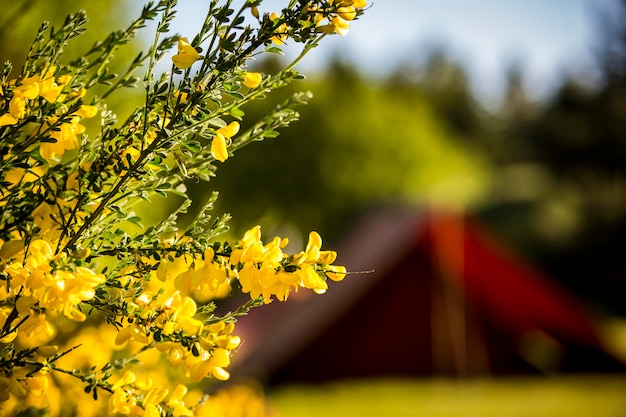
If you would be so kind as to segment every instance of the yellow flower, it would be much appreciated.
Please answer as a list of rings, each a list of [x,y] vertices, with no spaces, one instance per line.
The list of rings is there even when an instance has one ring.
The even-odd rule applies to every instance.
[[[248,385],[232,385],[227,388],[221,389],[199,404],[194,408],[196,416],[201,417],[224,416],[265,416],[271,414],[266,410],[267,406],[261,389]]]
[[[288,26],[284,23],[275,28],[275,35],[271,39],[275,44],[279,45],[283,44],[287,37],[288,30]],[[270,15],[270,20],[274,22],[281,18],[275,13],[273,11]]]
[[[51,76],[41,81],[39,95],[43,98],[50,103],[55,102],[61,94],[63,87],[62,85],[57,85],[54,80],[55,79]]]
[[[99,109],[95,106],[87,105],[83,105],[74,113],[73,114],[75,115],[84,118],[90,118],[94,117],[97,113]]]
[[[16,95],[10,100],[9,106],[9,111],[10,115],[17,119],[21,119],[25,117],[25,113],[26,99],[23,97]]]
[[[47,389],[49,384],[48,377],[45,375],[38,374],[38,375],[25,379],[25,383],[31,395],[35,397],[40,397],[44,394]]]
[[[320,235],[317,232],[313,231],[309,233],[309,239],[305,250],[305,254],[307,259],[315,263],[319,258],[320,254],[320,249],[322,245],[322,240]]]
[[[222,298],[228,295],[231,289],[228,275],[233,271],[227,268],[226,261],[221,259],[221,257],[216,257],[213,249],[210,247],[204,252],[204,264],[193,272],[191,278],[187,275],[180,277],[180,283],[177,282],[177,289],[181,290],[184,287],[194,291],[195,298],[200,301],[206,301],[217,298]]]
[[[240,126],[238,122],[234,121],[229,124],[229,125],[219,128],[216,132],[221,134],[226,137],[229,138],[235,135],[239,132]]]
[[[36,208],[35,208],[31,214],[35,223],[40,229],[39,235],[44,234],[49,231],[57,231],[59,227],[58,218],[58,211],[56,208],[45,202],[43,202]],[[45,246],[43,243],[40,245]]]
[[[238,133],[240,127],[239,123],[235,121],[226,126],[219,128],[213,138],[211,148],[211,153],[216,160],[223,162],[228,158],[228,155],[226,139],[231,137]]]
[[[328,16],[328,23],[320,27],[320,29],[323,33],[330,34],[338,34],[344,37],[348,32],[350,24],[349,22],[357,17],[359,10],[367,6],[367,1],[363,0],[331,0],[331,4],[336,7],[335,11]]]
[[[38,77],[30,77],[24,79],[21,85],[15,88],[13,92],[14,96],[29,99],[31,100],[36,98],[39,94],[40,90],[38,81],[42,80]]]
[[[356,17],[357,13],[356,9],[352,6],[348,7],[341,7],[337,9],[338,16],[345,20],[352,20]]]
[[[26,320],[21,324],[19,328],[19,332],[21,332],[29,338],[33,332],[36,332],[43,335],[51,337],[55,334],[55,328],[48,322],[45,312],[40,314],[30,314]]]
[[[350,26],[348,21],[344,19],[339,16],[335,16],[330,19],[330,23],[321,27],[322,32],[327,34],[331,34],[336,33],[344,37],[348,32]]]
[[[108,404],[108,410],[110,415],[123,414],[128,415],[131,411],[131,407],[135,405],[135,401],[134,397],[129,394],[125,391],[119,388],[114,390],[113,394],[109,397]]]
[[[178,54],[173,56],[172,60],[175,66],[181,69],[186,69],[190,67],[198,60],[204,58],[200,55],[199,55],[196,49],[191,46],[186,38],[180,38],[178,42]]]
[[[188,408],[187,408],[183,399],[187,393],[187,388],[183,385],[177,385],[174,391],[168,400],[167,405],[173,408],[173,412],[175,416],[192,416],[195,414]]]
[[[359,9],[363,8],[367,6],[367,1],[365,0],[331,0],[331,4],[335,5],[338,7],[353,7],[357,9]]]
[[[227,149],[226,138],[222,134],[216,133],[212,141],[211,149],[211,153],[214,158],[220,162],[224,162],[228,157],[228,153]]]
[[[8,125],[13,125],[17,123],[18,119],[14,117],[9,113],[6,113],[1,116],[0,117],[0,127]]]
[[[34,99],[37,95],[43,98],[50,103],[55,102],[60,95],[64,85],[59,85],[55,82],[54,75],[55,67],[51,67],[43,76],[43,78],[38,75],[24,79],[21,86],[15,89],[14,93],[19,89],[24,98]],[[27,88],[30,92],[30,96],[27,96],[24,92]]]
[[[189,369],[189,376],[193,382],[198,382],[207,376],[210,375],[219,380],[224,381],[228,380],[230,378],[230,374],[224,368],[230,364],[230,351],[222,348],[214,348],[209,357],[203,360],[195,362]]]
[[[9,103],[9,114],[0,115],[0,126],[11,125],[16,124],[18,120],[24,118],[26,114],[26,110],[27,100],[33,100],[40,96],[50,102],[56,101],[64,87],[56,84],[52,69],[44,75],[44,79],[37,75],[23,79],[20,85],[16,86],[13,90],[13,97]]]
[[[307,10],[309,15],[307,20],[311,20],[315,26],[319,26],[320,22],[324,19],[323,13],[320,12],[320,7],[317,5],[309,5]]]
[[[253,244],[260,242],[261,234],[261,228],[258,224],[252,228],[245,232],[245,233],[241,241],[241,244],[244,248]]]
[[[313,290],[317,294],[321,294],[325,293],[328,288],[327,284],[319,275],[315,270],[312,264],[305,263],[300,266],[298,272],[300,276],[300,286],[309,289]]]
[[[3,376],[0,376],[0,402],[4,402],[9,400],[10,398],[10,388],[12,383],[11,379],[8,378]]]
[[[10,240],[3,243],[0,248],[0,260],[6,260],[23,251],[24,247],[24,241],[20,239]]]
[[[80,109],[75,112],[69,122],[61,124],[58,128],[50,133],[50,137],[57,140],[54,142],[45,142],[40,145],[40,155],[44,158],[50,161],[54,159],[58,156],[62,156],[66,150],[74,149],[78,143],[78,136],[85,132],[85,127],[79,123],[81,118],[90,118],[96,115],[98,110],[95,106],[82,105]],[[57,119],[52,117],[45,123],[50,126],[54,125]]]
[[[262,75],[260,73],[256,72],[246,72],[244,75],[244,79],[243,84],[247,87],[252,89],[258,87],[262,79]]]
[[[145,332],[136,324],[130,324],[125,327],[119,331],[115,339],[115,345],[120,345],[124,343],[129,340],[138,342],[144,344],[149,344],[149,339]]]
[[[162,342],[155,345],[158,351],[165,352],[168,359],[174,367],[181,366],[186,376],[197,382],[206,377],[212,377],[222,380],[228,379],[230,375],[224,368],[229,365],[232,351],[240,345],[241,339],[237,336],[233,336],[234,323],[215,322],[196,331],[199,340],[192,345],[196,353],[191,353],[189,349],[172,342]],[[178,320],[181,315],[188,317],[195,311],[195,304],[182,299],[178,293],[177,295],[164,304],[178,315]],[[175,402],[182,399],[184,392],[174,393]],[[163,326],[163,334],[169,334]],[[177,325],[171,326],[174,330]]]
[[[136,375],[131,371],[126,371],[120,379],[112,386],[112,390],[115,391],[122,387],[122,386],[134,384],[136,380]]]
[[[151,405],[157,405],[166,398],[170,391],[164,387],[156,387],[147,391],[144,397],[143,403],[144,407]]]
[[[37,349],[37,354],[46,358],[51,356],[57,353],[59,349],[57,345],[49,345],[47,346],[39,346]]]
[[[97,273],[86,267],[78,266],[71,269],[54,269],[50,266],[54,263],[63,264],[66,254],[54,255],[50,242],[41,239],[37,239],[30,242],[26,259],[22,262],[14,262],[6,266],[5,270],[11,277],[16,289],[23,292],[14,305],[19,313],[26,314],[36,302],[42,310],[53,312],[61,312],[68,318],[75,321],[85,321],[86,315],[78,308],[82,302],[92,299],[95,295],[95,287],[105,282],[105,276]],[[29,338],[33,332],[51,337],[55,330],[47,320],[46,313],[36,314],[31,313],[18,330]],[[20,241],[8,241],[9,246],[3,245],[2,249],[6,256],[10,256],[20,250],[21,245]],[[52,212],[44,210],[48,203],[42,203],[43,210],[36,209],[45,218]],[[36,224],[40,223],[34,214]]]
[[[326,276],[328,276],[331,280],[336,281],[340,281],[344,279],[346,275],[346,269],[344,266],[328,265],[325,270]]]
[[[291,290],[301,287],[313,290],[316,294],[323,294],[328,288],[326,277],[336,281],[342,280],[346,274],[346,267],[330,265],[335,261],[337,254],[333,251],[321,251],[322,239],[317,232],[310,232],[306,250],[290,257],[281,251],[287,245],[287,240],[276,237],[269,243],[264,246],[260,238],[260,227],[256,226],[247,231],[231,254],[230,263],[233,267],[238,269],[238,279],[242,292],[249,293],[251,298],[263,297],[265,303],[270,303],[273,295],[280,301],[285,301],[288,297]],[[285,266],[284,261],[289,259],[289,264]]]
[[[177,326],[187,334],[195,336],[201,332],[203,327],[203,322],[192,317],[196,314],[197,307],[195,301],[191,298],[186,296],[181,297],[177,294],[172,298],[173,304],[171,307],[174,311],[171,317],[172,321],[176,322]]]

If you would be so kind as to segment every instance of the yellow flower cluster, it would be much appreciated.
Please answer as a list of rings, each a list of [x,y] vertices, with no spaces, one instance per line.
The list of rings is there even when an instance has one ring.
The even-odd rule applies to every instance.
[[[75,321],[84,321],[86,316],[78,307],[81,302],[92,299],[95,294],[95,288],[106,281],[104,275],[96,273],[87,267],[70,265],[66,252],[55,255],[51,244],[44,240],[39,239],[31,242],[28,247],[28,254],[24,255],[24,249],[10,255],[9,259],[1,259],[5,263],[4,272],[11,279],[10,293],[6,294],[6,287],[0,290],[1,298],[16,297],[15,307],[20,315],[29,317],[24,323],[12,333],[16,335],[18,331],[25,332],[28,336],[35,328],[45,325],[45,314],[60,312],[68,318]],[[3,244],[3,248],[8,245],[19,247],[19,242],[10,242]],[[45,313],[37,314],[37,311],[45,311]]]
[[[20,121],[36,113],[39,108],[46,103],[58,103],[82,98],[86,92],[84,88],[71,90],[69,84],[72,79],[71,75],[54,76],[56,68],[52,67],[47,69],[43,74],[26,77],[20,80],[11,80],[4,86],[0,85],[0,127],[17,125]],[[84,105],[71,115],[55,116],[49,116],[44,120],[39,129],[35,129],[36,134],[43,133],[50,139],[55,141],[45,141],[40,144],[40,156],[51,162],[62,156],[65,151],[76,147],[78,143],[77,137],[85,131],[85,127],[79,123],[81,119],[94,117],[97,112],[97,107]]]
[[[25,371],[32,370],[32,366],[23,368],[14,368],[15,372],[4,381],[0,377],[0,392],[3,392],[3,383],[9,383],[10,389],[6,396],[8,400],[0,402],[0,417],[13,417],[26,407],[46,408],[46,416],[52,417],[72,415],[83,417],[101,417],[106,415],[106,401],[94,401],[92,395],[86,394],[82,382],[69,374],[44,370],[34,375],[34,379],[24,377]],[[37,350],[38,354],[46,356],[35,360],[44,364],[51,353],[71,350],[71,354],[60,357],[55,363],[58,368],[67,369],[96,369],[110,361],[114,353],[121,354],[121,349],[113,344],[116,333],[114,327],[103,324],[93,328],[88,321],[80,324],[79,332],[70,325],[58,332],[73,335],[58,348],[49,346]],[[163,385],[167,383],[167,375],[159,378],[160,374],[149,372],[150,378]],[[143,364],[159,369],[153,359],[145,354],[140,358]],[[16,344],[22,346],[35,344],[32,336],[27,343],[20,343],[21,335],[19,335]],[[106,399],[107,392],[99,391],[98,395]],[[46,389],[33,391],[37,384]],[[65,337],[57,334],[54,340]]]
[[[121,415],[139,417],[160,416],[164,415],[208,417],[219,416],[248,417],[261,417],[265,415],[266,405],[261,391],[246,385],[234,385],[208,396],[198,389],[188,389],[176,373],[164,372],[158,349],[150,349],[137,355],[142,364],[132,367],[116,380],[111,381],[110,392],[99,391],[99,397],[103,397],[104,402],[94,402],[90,395],[84,393],[84,385],[68,374],[56,374],[51,378],[50,373],[40,372],[31,377],[25,377],[33,368],[17,368],[11,377],[0,376],[0,417],[14,416],[25,406],[47,408],[47,415],[54,417],[60,415],[75,415],[83,417],[93,417],[107,415]],[[63,350],[76,346],[83,345],[55,363],[59,366],[69,369],[98,367],[110,360],[115,351],[130,353],[139,346],[132,347],[129,352],[112,344],[116,332],[112,327],[103,325],[97,327],[87,327],[74,337],[67,341]],[[38,348],[38,354],[48,356],[58,350],[50,347]],[[94,345],[97,349],[88,349]],[[59,403],[58,398],[65,398]]]
[[[63,155],[66,150],[74,149],[78,143],[78,136],[85,132],[85,127],[79,123],[82,118],[89,118],[93,117],[97,114],[98,110],[95,106],[82,105],[80,109],[72,114],[68,121],[59,124],[59,117],[53,116],[48,118],[44,124],[44,129],[50,129],[49,137],[56,140],[53,142],[43,142],[40,146],[40,155],[48,161],[52,161],[56,158]],[[53,125],[58,128],[52,129]]]
[[[305,53],[326,33],[344,33],[366,4],[364,0],[291,1],[283,16],[272,13],[260,18],[257,8],[261,1],[246,2],[260,25],[259,32],[243,23],[243,15],[230,16],[229,1],[222,7],[211,6],[203,28],[194,39],[208,40],[212,30],[215,37],[203,56],[186,38],[157,38],[149,53],[134,61],[126,75],[108,73],[107,63],[113,51],[133,36],[134,30],[163,11],[163,23],[173,16],[174,1],[146,7],[140,18],[120,37],[110,37],[83,58],[62,67],[58,64],[64,42],[82,32],[86,18],[83,12],[70,16],[61,29],[39,34],[17,79],[0,79],[0,135],[3,139],[0,175],[0,353],[0,417],[46,411],[52,417],[63,415],[97,416],[105,414],[142,417],[173,416],[264,416],[265,403],[249,390],[233,390],[210,396],[178,384],[201,383],[206,378],[228,381],[231,358],[242,342],[235,332],[235,318],[264,303],[287,300],[291,292],[305,288],[322,295],[328,288],[327,279],[341,281],[346,275],[345,267],[334,265],[337,253],[323,249],[320,235],[311,231],[305,250],[295,254],[285,253],[288,240],[277,237],[264,244],[259,226],[253,227],[235,244],[213,241],[226,227],[226,216],[211,221],[208,212],[213,199],[180,237],[178,215],[187,211],[191,199],[159,224],[144,228],[132,207],[156,194],[184,194],[184,179],[211,177],[216,161],[225,162],[241,144],[271,136],[275,128],[289,125],[293,108],[297,98],[257,122],[251,131],[240,134],[241,106],[298,77],[293,70],[270,75],[246,71],[246,63],[265,47],[285,42],[288,37],[306,44]],[[149,68],[145,75],[146,101],[124,121],[118,121],[103,101],[110,93],[139,81],[132,73],[147,55]],[[84,119],[96,117],[99,107],[85,104],[86,89],[106,83],[111,87],[90,102],[103,109],[100,132],[87,139]],[[221,314],[213,300],[227,296],[235,287],[251,297],[232,312]],[[154,62],[177,39],[171,77],[154,78]],[[188,77],[194,63],[203,60],[193,77]],[[102,407],[86,402],[104,397]],[[125,227],[132,223],[142,229],[139,233]],[[210,139],[210,150],[197,140]]]
[[[358,13],[358,10],[362,9],[367,6],[367,0],[329,0],[332,6],[337,8],[329,15],[327,23],[320,26],[320,30],[324,33],[331,34],[335,33],[344,36],[348,33],[350,22],[355,19]]]
[[[183,385],[178,385],[170,394],[170,390],[163,386],[154,384],[153,380],[149,379],[141,380],[131,371],[126,371],[124,375],[113,385],[112,389],[113,393],[109,398],[108,405],[108,411],[110,415],[125,415],[133,417],[159,417],[163,415],[184,416],[194,416],[194,412],[186,405],[184,399],[187,394],[187,388]]]
[[[4,187],[0,188],[0,207],[5,207],[8,202],[8,195],[13,194],[16,199],[22,200],[25,196],[27,191],[31,191],[37,193],[43,191],[38,181],[46,172],[48,167],[39,165],[41,166],[33,166],[29,169],[21,168],[16,168],[5,171],[3,180],[4,182]],[[51,188],[55,188],[55,184],[49,181],[47,185]],[[22,187],[26,183],[31,183],[31,187]],[[34,164],[31,158],[28,162]]]
[[[274,12],[272,12],[269,17],[272,22],[275,22],[276,26],[274,29],[274,35],[271,39],[272,42],[278,45],[282,45],[285,41],[287,39],[288,33],[289,28],[286,23],[280,24],[280,16]]]
[[[356,18],[361,10],[367,6],[367,0],[330,0],[325,4],[309,4],[305,18],[297,23],[303,27],[312,26],[317,28],[321,33],[330,34],[337,34],[344,36],[349,32],[350,22]],[[274,44],[282,45],[288,37],[289,31],[289,26],[285,23],[280,23],[281,17],[275,13],[271,13],[269,17],[272,22],[275,22],[274,35],[271,39]]]
[[[179,417],[213,417],[220,416],[243,417],[264,417],[267,413],[267,406],[264,397],[260,391],[247,385],[234,385],[220,390],[210,396],[199,396],[197,391],[189,392],[186,386],[178,384],[173,390],[161,385],[155,384],[151,378],[140,378],[133,371],[128,371],[113,385],[113,394],[109,397],[108,406],[109,415],[124,415],[132,417],[159,417],[165,415]]]
[[[261,239],[261,233],[260,226],[256,226],[245,233],[237,248],[233,252],[230,258],[230,265],[238,271],[238,279],[242,287],[242,292],[249,293],[252,298],[263,296],[265,302],[270,303],[272,295],[282,302],[287,299],[291,290],[296,290],[300,287],[310,289],[319,294],[324,293],[328,288],[325,277],[339,282],[345,277],[346,267],[330,265],[335,261],[337,254],[333,251],[321,251],[322,240],[318,233],[314,232],[310,233],[306,250],[295,255],[290,256],[281,251],[288,243],[287,239],[276,237],[269,243],[264,245]]]
[[[336,258],[335,251],[321,251],[322,240],[316,232],[311,233],[305,250],[294,255],[284,254],[283,249],[289,241],[276,237],[269,244],[262,244],[260,227],[256,226],[247,231],[235,247],[208,248],[201,254],[186,254],[173,259],[161,259],[158,265],[153,266],[153,278],[146,284],[141,294],[126,301],[130,315],[115,338],[116,346],[129,342],[145,348],[153,346],[165,355],[174,368],[180,368],[186,377],[196,382],[208,377],[226,381],[230,376],[227,370],[233,351],[240,345],[240,337],[233,335],[234,323],[222,321],[204,321],[199,318],[197,304],[190,295],[200,294],[209,299],[229,294],[233,280],[238,280],[243,292],[250,294],[251,299],[262,297],[263,302],[268,303],[275,297],[281,301],[286,300],[292,289],[297,291],[300,287],[310,289],[319,294],[324,293],[327,288],[326,277],[339,282],[347,275],[345,267],[332,265]],[[127,276],[131,277],[132,271],[126,271]]]
[[[195,416],[202,417],[224,416],[233,417],[262,417],[268,414],[267,406],[264,398],[260,390],[248,385],[236,385],[220,390],[199,404],[194,410]]]
[[[43,74],[43,78],[38,75],[24,78],[18,86],[15,80],[9,81],[9,87],[12,87],[12,97],[8,104],[8,112],[0,115],[0,126],[12,125],[17,124],[19,120],[25,118],[27,105],[32,105],[38,97],[42,97],[50,103],[55,102],[59,97],[65,85],[71,80],[70,76],[59,77],[56,81],[54,75],[54,69],[50,69]],[[1,95],[4,95],[3,89],[0,89]]]
[[[18,397],[23,397],[27,395],[30,395],[37,398],[41,397],[47,390],[49,383],[48,377],[46,374],[40,373],[27,377],[27,374],[32,371],[24,367],[16,370],[10,377],[0,376],[0,403],[8,400],[12,394]]]
[[[305,250],[291,256],[282,251],[288,243],[288,239],[275,238],[265,245],[261,239],[261,226],[256,226],[247,231],[230,253],[216,252],[211,246],[200,256],[185,255],[177,258],[173,261],[161,260],[154,275],[162,282],[172,281],[176,290],[183,295],[194,294],[202,294],[204,298],[218,298],[229,293],[232,280],[238,280],[244,293],[249,293],[253,300],[263,295],[265,303],[269,303],[274,295],[280,302],[287,299],[291,291],[300,288],[310,289],[319,294],[324,293],[328,288],[326,278],[339,282],[346,276],[346,267],[334,265],[337,255],[335,251],[321,251],[322,240],[318,232],[311,232]]]
[[[120,345],[128,341],[137,342],[145,346],[153,343],[159,351],[164,353],[175,368],[180,366],[187,377],[196,382],[210,376],[220,380],[226,380],[231,376],[224,368],[228,367],[232,351],[240,345],[240,337],[232,335],[234,324],[220,321],[207,325],[202,321],[196,318],[197,308],[195,301],[190,297],[182,295],[176,292],[164,302],[156,298],[150,298],[147,293],[142,294],[137,301],[138,309],[136,318],[119,331],[114,343]],[[182,338],[190,341],[184,346],[172,340],[176,338]]]
[[[53,384],[47,368],[34,364],[36,363],[45,364],[47,359],[58,351],[57,346],[39,346],[23,366],[13,368],[11,373],[4,373],[0,374],[0,416],[10,416],[16,414],[9,411],[20,402],[30,403],[33,405],[40,403],[45,404],[49,395],[49,389]],[[17,340],[13,342],[17,346],[23,345],[23,342]],[[27,338],[19,337],[23,339]]]
[[[11,285],[0,287],[0,300],[15,300],[13,307],[6,305],[0,309],[0,344],[13,343],[17,349],[35,349],[36,356],[19,367],[14,367],[11,373],[0,378],[0,386],[6,387],[6,394],[0,395],[0,401],[7,401],[11,396],[21,398],[28,396],[41,397],[48,387],[48,369],[45,365],[46,358],[58,350],[57,345],[45,346],[57,332],[51,322],[60,314],[71,321],[80,322],[86,320],[86,315],[80,310],[80,304],[95,297],[95,288],[105,282],[105,277],[83,266],[75,265],[66,253],[54,254],[54,245],[44,239],[35,239],[28,244],[27,251],[22,240],[11,240],[1,244],[0,255],[0,266]]]

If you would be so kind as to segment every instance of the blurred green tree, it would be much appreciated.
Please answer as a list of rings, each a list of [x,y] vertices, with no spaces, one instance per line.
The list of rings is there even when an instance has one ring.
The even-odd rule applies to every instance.
[[[553,275],[583,296],[614,314],[626,315],[623,295],[626,291],[626,259],[623,255],[622,243],[626,237],[626,106],[626,1],[621,0],[611,5],[610,13],[600,14],[597,63],[602,75],[602,84],[592,88],[582,85],[572,78],[566,79],[547,102],[534,108],[519,98],[519,78],[511,77],[508,99],[501,115],[497,152],[491,152],[491,159],[501,171],[490,197],[491,203],[482,213],[483,217],[506,235],[528,255],[542,264]]]
[[[246,171],[242,172],[228,161],[220,167],[220,176],[212,184],[218,190],[239,190],[221,195],[218,206],[239,219],[242,227],[261,218],[264,227],[299,225],[305,230],[316,229],[330,240],[338,238],[352,218],[364,208],[377,203],[444,204],[464,205],[477,201],[483,189],[486,172],[486,161],[458,137],[461,131],[435,107],[418,83],[392,76],[388,82],[367,80],[350,66],[337,61],[330,64],[325,73],[305,81],[293,88],[312,90],[314,98],[301,112],[301,119],[277,139],[280,143],[265,143],[262,151],[253,145],[238,153],[237,159],[245,159]],[[245,113],[262,113],[267,109],[251,106]],[[275,98],[278,103],[292,92],[286,88],[283,96]],[[264,71],[271,71],[272,64],[267,62]]]
[[[89,21],[87,25],[85,34],[67,45],[65,59],[76,59],[86,52],[96,41],[104,39],[111,31],[125,29],[141,5],[128,0],[91,1],[87,2],[79,0],[57,0],[53,1],[39,0],[22,0],[18,1],[0,0],[0,45],[0,63],[10,61],[13,67],[13,77],[17,74],[28,53],[28,48],[23,45],[31,45],[42,22],[49,21],[52,28],[59,28],[67,16],[76,12],[81,9],[85,10]],[[140,44],[116,50],[111,66],[116,72],[125,69],[135,56],[140,47]],[[138,101],[142,96],[142,91],[137,92],[129,91],[127,95],[118,95],[112,97],[109,103],[121,117],[124,113],[123,108],[133,108],[135,97]]]
[[[70,44],[67,49],[73,54],[83,51],[95,41],[104,37],[111,30],[121,27],[130,22],[130,18],[125,18],[126,12],[131,4],[126,0],[112,0],[105,2],[87,2],[79,0],[58,0],[54,1],[36,0],[24,0],[18,1],[0,0],[2,11],[0,15],[0,40],[3,46],[0,52],[0,57],[3,62],[9,60],[18,68],[24,60],[28,51],[23,45],[27,45],[33,40],[41,22],[50,21],[53,26],[60,26],[67,15],[75,12],[80,9],[84,9],[87,13],[90,21],[87,27],[87,33],[79,39],[79,44]],[[120,22],[115,25],[111,22]]]

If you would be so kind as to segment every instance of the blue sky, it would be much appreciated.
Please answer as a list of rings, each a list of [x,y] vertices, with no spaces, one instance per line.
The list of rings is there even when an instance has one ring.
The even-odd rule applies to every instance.
[[[369,71],[383,73],[395,67],[399,62],[408,61],[419,62],[425,58],[429,47],[439,45],[444,47],[452,57],[465,65],[477,91],[486,96],[498,95],[501,91],[506,68],[514,62],[520,64],[527,77],[526,81],[533,94],[542,95],[551,89],[562,74],[584,75],[591,72],[594,29],[594,5],[603,0],[375,0],[372,6],[353,27],[345,39],[334,39],[331,45],[325,45],[329,50],[340,50],[343,56],[349,56]],[[314,66],[316,59],[305,63]]]
[[[610,4],[613,0],[369,0],[371,6],[361,18],[353,24],[347,37],[332,36],[298,66],[306,74],[323,67],[331,55],[337,54],[354,62],[367,74],[384,75],[402,62],[419,62],[425,59],[429,46],[443,46],[452,58],[465,66],[476,91],[484,98],[493,99],[502,92],[505,70],[515,61],[524,71],[526,84],[534,96],[541,97],[552,89],[563,74],[593,79],[592,47],[594,40],[595,19],[594,14],[599,4]],[[196,0],[179,0],[180,15],[173,29],[186,36],[192,37],[200,23],[194,21],[202,18],[200,10],[204,2]],[[278,11],[288,0],[265,0],[260,11]]]

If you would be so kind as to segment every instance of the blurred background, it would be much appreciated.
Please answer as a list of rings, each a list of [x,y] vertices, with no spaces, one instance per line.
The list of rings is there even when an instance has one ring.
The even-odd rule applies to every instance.
[[[312,90],[315,99],[301,111],[301,119],[274,140],[251,145],[223,164],[210,184],[187,184],[200,201],[212,190],[221,191],[217,211],[232,213],[235,236],[258,222],[267,240],[276,234],[289,236],[294,251],[305,242],[308,230],[317,230],[350,271],[377,271],[351,276],[317,301],[302,296],[244,318],[240,327],[245,341],[237,368],[241,376],[252,376],[269,385],[278,414],[287,416],[324,415],[590,415],[618,415],[626,409],[624,367],[626,356],[626,259],[623,242],[626,237],[626,0],[495,0],[476,2],[460,0],[377,0],[351,28],[346,37],[332,36],[297,66],[307,78],[246,109],[246,120],[254,120],[295,91]],[[142,2],[118,0],[108,2],[0,0],[0,59],[20,63],[41,19],[60,23],[66,14],[80,7],[86,9],[92,21],[83,42],[90,43],[135,17]],[[202,23],[202,2],[182,0],[174,30],[191,38]],[[255,61],[254,68],[271,74],[297,54],[296,45],[286,45],[285,56]],[[261,12],[279,11],[281,1],[265,0]],[[117,55],[120,63],[134,55],[131,47]]]

